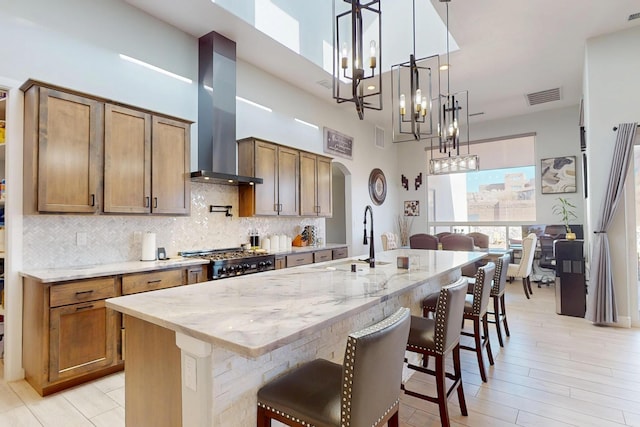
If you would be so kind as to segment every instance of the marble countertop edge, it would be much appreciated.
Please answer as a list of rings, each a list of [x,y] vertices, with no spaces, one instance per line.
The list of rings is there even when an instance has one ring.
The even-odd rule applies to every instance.
[[[37,280],[43,283],[47,283],[95,278],[97,277],[117,275],[176,268],[194,265],[200,265],[209,264],[208,260],[197,258],[193,258],[176,257],[167,260],[145,261],[129,261],[117,263],[71,267],[67,267],[31,270],[27,269],[20,271],[20,275],[23,277]]]

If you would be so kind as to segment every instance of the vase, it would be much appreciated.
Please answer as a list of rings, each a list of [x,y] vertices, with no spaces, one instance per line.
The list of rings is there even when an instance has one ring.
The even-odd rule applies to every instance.
[[[571,232],[567,232],[565,238],[568,240],[575,240],[576,238],[576,234]]]

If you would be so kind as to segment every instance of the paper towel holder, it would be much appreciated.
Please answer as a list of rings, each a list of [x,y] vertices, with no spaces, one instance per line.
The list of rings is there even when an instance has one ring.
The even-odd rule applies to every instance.
[[[232,217],[232,213],[229,211],[232,209],[232,205],[223,205],[225,206],[219,205],[210,205],[209,210],[210,213],[220,212],[220,213],[224,212],[226,217]]]

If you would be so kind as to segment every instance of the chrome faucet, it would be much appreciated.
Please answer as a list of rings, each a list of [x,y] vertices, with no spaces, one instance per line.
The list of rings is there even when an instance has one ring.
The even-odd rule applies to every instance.
[[[369,245],[370,246],[368,262],[369,262],[370,268],[375,268],[375,258],[374,239],[374,235],[373,216],[372,207],[369,205],[367,205],[364,212],[364,233],[363,244],[366,245],[368,244],[367,233],[367,211],[369,211],[371,219],[370,236],[371,241]]]

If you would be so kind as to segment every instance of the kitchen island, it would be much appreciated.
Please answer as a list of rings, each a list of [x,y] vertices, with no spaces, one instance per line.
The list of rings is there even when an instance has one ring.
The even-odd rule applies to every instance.
[[[410,307],[413,314],[421,314],[420,303],[422,297],[459,278],[461,267],[484,257],[484,253],[400,249],[376,254],[378,265],[373,269],[356,258],[345,259],[170,289],[131,295],[107,300],[107,306],[124,314],[126,327],[125,405],[127,426],[209,426],[255,426],[257,391],[261,385],[299,364],[319,357],[342,363],[347,334],[392,314],[399,306]],[[397,256],[409,256],[411,269],[397,269]],[[356,263],[356,272],[351,271],[351,263]]]

